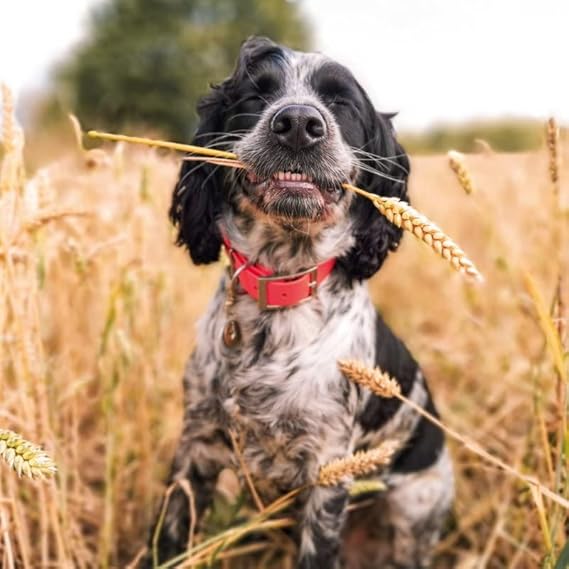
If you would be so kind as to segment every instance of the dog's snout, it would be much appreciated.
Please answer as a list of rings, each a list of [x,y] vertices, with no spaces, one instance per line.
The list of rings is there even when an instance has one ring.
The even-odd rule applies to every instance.
[[[270,122],[270,128],[272,133],[280,143],[295,150],[303,149],[313,145],[324,138],[327,132],[326,123],[322,115],[315,106],[307,105],[287,105],[276,112],[273,116]]]

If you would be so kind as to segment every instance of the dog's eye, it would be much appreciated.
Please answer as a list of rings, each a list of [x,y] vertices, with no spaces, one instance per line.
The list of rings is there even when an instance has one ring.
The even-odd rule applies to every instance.
[[[325,101],[328,106],[333,109],[351,108],[353,106],[351,101],[347,99],[337,97],[333,97]]]
[[[259,111],[265,106],[265,101],[262,96],[256,94],[252,94],[242,99],[241,103],[241,107],[247,112],[252,112]]]
[[[277,90],[279,86],[279,82],[277,78],[271,75],[266,74],[259,77],[255,79],[255,85],[257,89],[260,93],[267,94],[273,93]]]

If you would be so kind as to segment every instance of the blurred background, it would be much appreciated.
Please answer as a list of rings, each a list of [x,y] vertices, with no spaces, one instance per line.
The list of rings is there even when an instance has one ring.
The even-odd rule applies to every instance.
[[[463,151],[474,150],[476,138],[484,139],[498,152],[537,149],[542,139],[542,120],[554,115],[561,124],[569,123],[569,75],[560,68],[561,55],[569,49],[566,33],[569,5],[565,0],[484,0],[380,1],[352,0],[346,3],[315,0],[61,0],[54,2],[22,0],[5,2],[0,23],[0,76],[18,95],[18,116],[27,128],[44,132],[27,143],[49,153],[53,134],[70,111],[76,114],[85,127],[159,134],[179,141],[188,140],[195,125],[195,102],[211,82],[221,81],[230,72],[241,41],[250,34],[262,34],[296,48],[320,50],[346,64],[370,93],[379,110],[400,112],[395,122],[409,151],[433,154],[453,148]]]

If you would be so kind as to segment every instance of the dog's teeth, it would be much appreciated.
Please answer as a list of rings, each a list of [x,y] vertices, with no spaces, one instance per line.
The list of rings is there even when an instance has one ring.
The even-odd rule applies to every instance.
[[[284,180],[284,173],[281,171],[280,171],[276,174],[276,178],[279,180]]]
[[[293,175],[289,172],[285,172],[284,175],[284,180],[290,181],[291,179],[291,175]]]

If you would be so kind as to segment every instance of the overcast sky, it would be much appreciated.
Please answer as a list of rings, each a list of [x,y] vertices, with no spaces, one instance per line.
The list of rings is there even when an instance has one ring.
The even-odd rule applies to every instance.
[[[569,124],[569,0],[299,0],[314,29],[316,47],[349,66],[370,93],[379,110],[399,111],[398,124],[400,128],[420,128],[439,122],[508,116],[543,118],[551,114]],[[48,79],[50,67],[80,40],[90,7],[104,0],[3,0],[0,22],[0,78],[19,93],[40,86]]]

